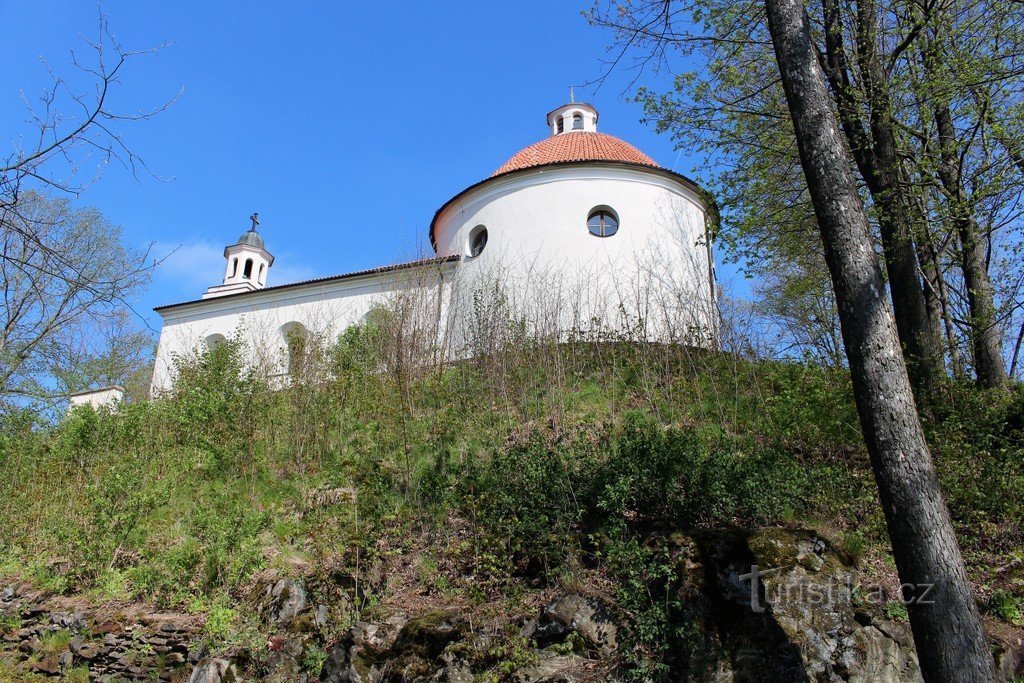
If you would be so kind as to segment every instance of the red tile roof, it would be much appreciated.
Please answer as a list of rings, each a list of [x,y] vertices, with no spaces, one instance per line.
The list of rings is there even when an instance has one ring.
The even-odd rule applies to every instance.
[[[581,131],[571,131],[549,137],[520,151],[494,172],[491,177],[518,170],[554,163],[584,161],[609,161],[626,162],[656,167],[657,163],[648,156],[633,146],[613,136],[601,133]]]

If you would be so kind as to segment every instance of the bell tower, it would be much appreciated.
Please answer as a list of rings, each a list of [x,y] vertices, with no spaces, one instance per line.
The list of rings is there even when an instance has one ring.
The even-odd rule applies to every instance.
[[[547,122],[552,135],[558,135],[576,132],[597,132],[598,111],[591,104],[571,102],[555,109],[547,114]]]
[[[274,257],[266,249],[263,238],[257,231],[259,220],[258,214],[254,212],[250,218],[252,224],[249,230],[242,234],[235,244],[225,247],[224,254],[226,265],[222,284],[210,287],[201,298],[207,299],[236,293],[261,289],[266,286],[267,272],[274,262]]]

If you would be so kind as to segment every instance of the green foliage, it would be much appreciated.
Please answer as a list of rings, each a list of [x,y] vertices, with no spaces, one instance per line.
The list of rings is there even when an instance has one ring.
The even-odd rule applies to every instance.
[[[1019,598],[1004,590],[997,590],[990,597],[988,605],[988,611],[1015,626],[1024,626],[1024,616],[1022,616],[1022,610],[1024,610],[1024,598]]]
[[[302,658],[301,662],[303,670],[313,676],[319,676],[320,673],[329,655],[323,648],[313,642],[312,644],[306,646],[302,654]]]
[[[900,601],[890,601],[885,604],[884,610],[887,618],[895,621],[906,622],[909,620],[909,613],[906,604]]]
[[[244,347],[234,341],[180,362],[175,393],[152,402],[123,405],[117,411],[81,409],[50,426],[28,411],[0,415],[0,572],[54,592],[89,591],[100,598],[143,598],[206,615],[206,638],[215,649],[253,646],[253,653],[265,652],[250,605],[241,603],[262,571],[329,566],[352,576],[401,552],[419,553],[417,573],[422,589],[474,603],[520,597],[524,588],[572,583],[596,568],[608,579],[625,627],[622,650],[636,680],[704,671],[710,656],[683,604],[690,549],[676,543],[671,533],[784,524],[834,527],[842,550],[854,560],[884,548],[884,527],[845,374],[802,364],[752,363],[713,353],[625,343],[515,346],[510,358],[495,357],[413,372],[389,365],[389,319],[383,315],[347,332],[325,355],[333,369],[329,380],[273,391],[244,366]],[[990,396],[956,386],[927,429],[966,555],[992,557],[1021,546],[1021,465],[1022,401],[1020,391]],[[480,669],[499,680],[528,659],[529,647],[510,640],[480,659]],[[361,583],[359,608],[368,609],[382,599]],[[323,653],[312,647],[302,662],[313,673]],[[992,590],[1020,592],[993,571]],[[1012,616],[1006,600],[991,608]]]
[[[220,603],[215,603],[206,610],[206,619],[204,627],[204,632],[208,643],[215,647],[221,646],[232,638],[237,617],[236,611]]]

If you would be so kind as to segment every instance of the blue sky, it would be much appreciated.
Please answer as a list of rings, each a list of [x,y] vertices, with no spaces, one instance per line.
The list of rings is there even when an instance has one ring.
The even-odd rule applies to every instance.
[[[427,249],[427,228],[434,211],[455,193],[490,174],[513,153],[547,135],[544,114],[568,99],[568,84],[588,82],[602,73],[611,34],[588,24],[580,14],[589,4],[564,1],[386,3],[296,2],[148,2],[109,0],[103,4],[116,38],[130,50],[174,43],[157,55],[138,58],[124,74],[114,106],[128,112],[158,105],[183,89],[180,99],[157,118],[124,126],[125,139],[158,177],[138,178],[113,165],[76,201],[96,206],[124,228],[127,239],[141,248],[152,243],[157,256],[173,251],[136,307],[155,330],[160,326],[152,306],[196,298],[222,275],[222,249],[248,227],[251,212],[261,213],[261,231],[277,260],[269,276],[270,285],[364,268],[413,257]],[[88,54],[81,36],[95,36],[97,9],[92,2],[66,0],[0,3],[0,22],[19,29],[6,33],[0,52],[7,76],[0,91],[0,137],[5,147],[25,128],[22,96],[37,98],[48,79],[40,55],[59,73],[71,73],[69,51],[74,47]],[[694,158],[674,150],[671,141],[640,121],[643,112],[622,93],[633,75],[615,73],[597,93],[577,87],[577,99],[593,102],[601,114],[600,128],[638,146],[664,166],[702,180]],[[100,162],[95,158],[82,174],[94,171]]]

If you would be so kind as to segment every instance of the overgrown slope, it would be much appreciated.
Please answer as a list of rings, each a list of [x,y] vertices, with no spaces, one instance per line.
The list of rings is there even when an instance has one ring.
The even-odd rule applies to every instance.
[[[125,405],[113,413],[80,408],[54,426],[39,424],[32,412],[5,414],[0,437],[0,549],[5,579],[96,601],[137,599],[206,616],[206,638],[214,651],[243,647],[256,662],[270,655],[248,597],[261,576],[351,576],[360,582],[352,619],[380,603],[394,587],[372,576],[398,556],[415,570],[406,583],[420,583],[453,604],[521,606],[550,587],[599,582],[629,623],[621,656],[622,671],[640,676],[694,665],[677,654],[694,644],[677,603],[670,536],[767,527],[812,528],[862,568],[865,585],[879,586],[899,614],[895,575],[846,375],[804,365],[749,361],[714,353],[642,344],[514,344],[505,351],[457,364],[413,363],[374,327],[351,328],[335,347],[308,358],[308,376],[332,378],[274,391],[243,366],[240,345],[230,342],[203,356],[182,360],[176,393],[157,401]],[[1019,625],[1024,573],[1024,390],[989,394],[951,385],[927,430],[978,597],[996,618]],[[498,679],[520,652],[510,645],[486,664]],[[307,659],[311,672],[324,662],[314,651]]]

